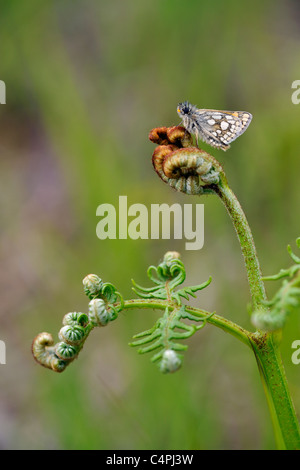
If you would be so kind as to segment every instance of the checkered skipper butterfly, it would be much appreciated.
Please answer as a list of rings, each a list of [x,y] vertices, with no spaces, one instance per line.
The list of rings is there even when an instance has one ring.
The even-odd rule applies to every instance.
[[[242,134],[247,128],[252,120],[252,116],[249,112],[239,111],[225,111],[206,109],[200,109],[186,101],[178,104],[177,111],[178,115],[181,117],[183,125],[188,132],[195,135],[197,143],[199,139],[204,141],[214,147],[219,148],[225,151],[230,148],[229,144]]]

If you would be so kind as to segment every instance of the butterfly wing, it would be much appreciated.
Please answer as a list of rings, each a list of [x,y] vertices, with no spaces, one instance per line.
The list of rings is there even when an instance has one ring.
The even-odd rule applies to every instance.
[[[208,110],[202,109],[204,110],[198,110],[197,115],[198,133],[200,138],[212,146],[221,148],[226,151],[230,147],[230,143],[242,134],[247,128],[252,120],[252,116],[249,112],[241,111],[230,111]]]

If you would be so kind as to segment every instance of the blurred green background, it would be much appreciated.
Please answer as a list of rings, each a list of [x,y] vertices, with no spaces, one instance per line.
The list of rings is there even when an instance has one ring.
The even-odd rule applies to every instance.
[[[150,159],[155,146],[147,139],[152,127],[178,124],[177,103],[186,99],[202,108],[246,110],[255,116],[248,130],[227,152],[209,149],[223,165],[230,183],[245,211],[254,235],[264,274],[274,274],[291,263],[285,247],[299,236],[300,107],[291,103],[292,81],[299,79],[300,9],[298,1],[195,1],[162,0],[142,1],[13,0],[1,2],[0,33],[1,54],[0,77],[7,86],[7,105],[0,105],[1,261],[1,296],[0,339],[6,342],[6,365],[0,365],[0,448],[10,449],[273,449],[275,444],[267,406],[255,361],[249,349],[232,337],[209,325],[189,340],[183,368],[175,375],[163,376],[146,356],[127,346],[135,333],[152,326],[159,313],[147,311],[128,311],[106,328],[93,331],[78,359],[60,375],[43,368],[32,359],[30,348],[33,337],[41,331],[52,332],[56,342],[63,315],[70,311],[87,311],[88,300],[82,289],[83,276],[92,272],[115,284],[127,299],[132,297],[131,278],[147,286],[146,267],[159,262],[166,250],[179,250],[187,269],[187,285],[205,281],[211,275],[214,282],[197,299],[194,304],[225,316],[251,329],[246,307],[250,300],[244,266],[231,222],[217,197],[193,198],[173,191],[155,175]],[[128,204],[141,203],[150,208],[151,203],[205,203],[205,245],[201,251],[185,251],[185,240],[99,240],[96,236],[96,207],[104,202],[117,205],[119,195],[128,195]],[[294,314],[285,329],[281,351],[296,408],[300,415],[300,367],[291,363],[291,342],[300,338],[300,319]],[[270,296],[275,292],[276,284],[267,287]]]

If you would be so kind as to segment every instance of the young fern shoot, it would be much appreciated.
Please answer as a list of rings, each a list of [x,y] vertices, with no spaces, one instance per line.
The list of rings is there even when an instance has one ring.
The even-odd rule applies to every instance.
[[[139,353],[155,352],[151,360],[157,364],[162,373],[173,373],[182,366],[183,353],[188,346],[181,343],[209,323],[229,333],[251,348],[255,356],[267,399],[278,449],[300,449],[300,430],[281,359],[277,331],[282,329],[290,313],[300,307],[300,258],[288,247],[289,253],[295,264],[289,268],[281,271],[276,275],[263,278],[251,231],[244,213],[236,197],[229,186],[223,168],[215,158],[206,152],[194,146],[191,134],[182,126],[154,128],[149,135],[149,139],[157,145],[153,153],[152,160],[154,168],[160,179],[174,189],[189,195],[217,195],[224,205],[232,221],[244,258],[252,304],[252,315],[251,319],[256,331],[252,332],[215,313],[192,307],[188,304],[190,297],[209,286],[211,278],[195,286],[181,287],[186,278],[185,267],[177,252],[167,252],[159,266],[150,266],[147,273],[153,286],[143,287],[133,281],[133,290],[138,298],[125,300],[112,283],[105,283],[95,274],[88,275],[83,279],[84,291],[89,298],[88,313],[72,312],[64,316],[63,325],[58,334],[59,341],[55,344],[52,336],[48,332],[37,335],[32,344],[32,350],[34,357],[41,365],[60,373],[77,357],[93,328],[107,326],[117,319],[121,311],[137,308],[161,310],[163,314],[152,327],[135,335],[130,345],[138,348]],[[263,282],[283,279],[283,283],[272,300],[268,301]],[[250,121],[250,113],[244,113],[244,126]],[[296,243],[300,249],[300,237]]]
[[[183,345],[178,341],[187,339],[204,326],[214,313],[188,312],[182,302],[183,298],[188,300],[190,296],[195,297],[195,293],[207,287],[211,283],[211,278],[199,285],[184,287],[177,289],[184,281],[186,277],[185,268],[177,252],[167,252],[158,267],[150,266],[147,273],[154,286],[146,288],[140,286],[133,281],[133,289],[140,298],[144,299],[143,307],[164,309],[164,314],[157,321],[152,328],[134,336],[135,341],[129,344],[133,346],[144,346],[137,352],[144,353],[160,349],[151,360],[157,362],[161,371],[165,373],[174,372],[180,368],[183,356],[177,353],[187,349],[187,345]],[[96,327],[104,327],[118,318],[120,312],[126,308],[141,308],[140,300],[130,300],[126,302],[113,284],[109,283],[104,283],[100,277],[94,274],[90,274],[83,279],[84,293],[90,298],[88,313],[74,312],[66,314],[63,319],[63,326],[60,330],[58,336],[60,341],[56,345],[50,333],[41,333],[33,340],[32,351],[35,359],[42,365],[57,372],[62,372],[79,354],[90,332]],[[201,323],[200,325],[186,324],[183,320]],[[161,303],[152,303],[157,301]]]

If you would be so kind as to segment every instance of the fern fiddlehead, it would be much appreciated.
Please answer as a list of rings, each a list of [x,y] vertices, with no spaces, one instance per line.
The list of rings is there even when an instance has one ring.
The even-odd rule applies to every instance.
[[[213,314],[209,314],[204,317],[196,312],[188,312],[182,303],[182,299],[188,300],[190,296],[195,297],[195,292],[203,289],[210,284],[211,278],[200,285],[185,287],[177,289],[184,281],[186,277],[185,268],[177,252],[167,252],[159,266],[149,266],[147,274],[154,286],[150,287],[142,287],[133,281],[133,289],[140,298],[151,300],[158,299],[164,302],[164,315],[158,319],[153,327],[134,336],[135,341],[129,344],[133,346],[144,346],[139,349],[139,353],[144,353],[159,350],[152,358],[152,362],[157,362],[161,371],[165,373],[174,372],[179,369],[182,363],[182,356],[177,352],[187,349],[187,345],[182,345],[179,341],[189,338],[198,330],[204,327],[207,321]],[[41,365],[57,372],[62,372],[79,354],[90,332],[96,327],[104,327],[117,318],[124,307],[124,301],[122,296],[111,283],[104,283],[100,277],[94,274],[90,274],[83,279],[84,292],[90,300],[87,314],[79,312],[72,312],[65,315],[63,319],[63,325],[58,334],[59,342],[55,344],[52,336],[48,333],[41,333],[33,340],[32,351],[35,358]],[[183,320],[201,323],[200,325],[186,324]],[[130,306],[135,306],[133,299]]]
[[[109,283],[104,283],[96,274],[90,274],[83,279],[84,292],[90,298],[88,313],[74,312],[67,313],[63,318],[63,325],[58,334],[59,342],[55,344],[52,335],[44,332],[37,335],[34,339],[32,345],[32,352],[34,357],[39,364],[56,372],[61,372],[77,357],[83,346],[89,334],[93,328],[106,326],[110,322],[116,319],[123,304],[123,299],[120,293],[116,290],[115,286]],[[114,305],[119,299],[119,308]]]

